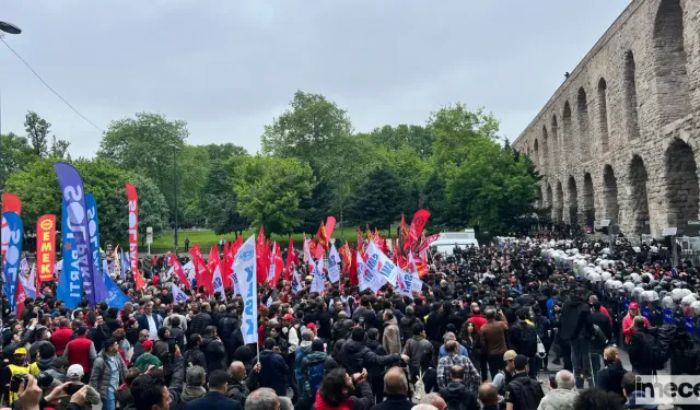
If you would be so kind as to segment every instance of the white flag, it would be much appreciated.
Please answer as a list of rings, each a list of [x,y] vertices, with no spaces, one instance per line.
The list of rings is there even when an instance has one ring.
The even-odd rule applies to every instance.
[[[240,248],[235,256],[234,271],[239,283],[240,290],[243,297],[244,307],[241,326],[244,342],[246,344],[258,342],[257,297],[256,266],[255,236],[251,236]]]
[[[358,250],[356,251],[357,263],[357,267],[359,287],[360,291],[363,291],[369,287],[371,281],[371,277],[366,276],[368,275],[366,264],[361,252]]]
[[[304,284],[301,278],[301,276],[297,270],[298,269],[294,269],[293,273],[292,284],[292,291],[296,294],[300,292],[304,289]]]
[[[196,275],[196,271],[192,260],[190,260],[184,265],[182,267],[187,276],[187,277],[190,282],[190,283],[195,279]]]
[[[189,297],[177,286],[173,283],[171,286],[171,292],[173,296],[173,299],[176,304],[184,303],[188,301]]]
[[[225,296],[225,291],[221,273],[220,267],[221,266],[217,265],[214,271],[212,281],[214,293],[219,292],[219,298],[224,298]]]
[[[323,272],[323,258],[315,263],[314,268],[312,274],[312,281],[310,290],[311,292],[322,293],[325,289],[325,278]]]
[[[390,283],[393,287],[397,287],[397,278],[399,269],[394,262],[383,253],[376,245],[374,241],[370,241],[367,250],[368,257],[367,266],[367,270],[371,272],[374,277],[370,286],[375,293],[386,283]]]
[[[340,257],[335,244],[332,244],[331,251],[330,249],[328,260],[328,278],[331,283],[337,283],[340,279]]]

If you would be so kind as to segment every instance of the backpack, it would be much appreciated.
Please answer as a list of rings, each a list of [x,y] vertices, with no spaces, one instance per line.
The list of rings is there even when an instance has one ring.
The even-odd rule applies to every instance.
[[[523,323],[521,326],[520,338],[521,346],[520,346],[522,351],[518,351],[518,353],[521,353],[529,357],[533,357],[537,353],[538,335],[536,329],[534,326]]]
[[[306,364],[306,371],[305,378],[306,384],[304,393],[309,397],[314,398],[317,391],[325,375],[325,357],[324,359],[311,361]]]
[[[593,334],[591,338],[591,346],[598,351],[602,351],[606,347],[608,346],[609,342],[607,338],[601,328],[597,324],[593,324],[593,328],[594,330]]]
[[[671,352],[671,348],[670,347],[676,333],[674,327],[670,326],[662,326],[664,327],[648,329],[643,335],[645,344],[645,350],[644,352],[648,359],[650,364],[654,370],[659,370],[664,368],[666,361],[670,358]]]

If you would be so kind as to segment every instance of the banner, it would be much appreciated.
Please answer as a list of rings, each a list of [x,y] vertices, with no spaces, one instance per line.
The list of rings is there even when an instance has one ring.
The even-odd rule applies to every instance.
[[[98,216],[96,202],[92,194],[85,194],[85,200],[88,218],[88,228],[90,252],[92,256],[92,275],[95,298],[95,302],[99,303],[103,301],[107,298],[107,292],[105,282],[105,277],[108,274],[103,270],[100,249],[100,242]]]
[[[62,227],[61,231],[62,237],[62,258],[63,256],[62,270],[57,288],[57,299],[64,301],[65,306],[70,309],[74,309],[80,304],[82,296],[82,281],[78,258],[78,252],[76,247],[73,232],[70,230],[68,212],[65,202],[62,207]]]
[[[331,248],[328,259],[328,278],[331,283],[337,283],[340,279],[340,256],[338,252],[334,243],[331,244]]]
[[[239,281],[239,286],[242,294],[244,305],[241,328],[245,344],[254,343],[258,344],[258,322],[257,313],[258,309],[257,292],[256,263],[256,246],[255,237],[251,236],[241,247],[236,254],[234,265],[234,272]]]
[[[29,263],[25,257],[21,259],[20,266],[19,279],[21,283],[26,297],[34,299],[36,298],[36,271],[34,266],[30,267]]]
[[[130,300],[117,285],[109,275],[104,275],[105,288],[106,292],[106,297],[104,301],[109,307],[119,309],[121,310],[125,304]]]
[[[189,299],[189,298],[185,292],[184,292],[177,286],[173,283],[171,286],[171,293],[173,297],[174,303],[179,304],[186,303]]]
[[[367,270],[373,274],[373,284],[372,288],[376,293],[378,289],[386,283],[388,283],[395,287],[397,286],[398,267],[393,261],[380,251],[374,241],[371,241],[367,249]]]
[[[170,265],[172,266],[175,274],[178,278],[181,283],[186,288],[190,288],[191,286],[189,281],[182,266],[179,261],[176,254],[171,254],[169,260]]]
[[[311,292],[315,292],[321,294],[325,291],[325,276],[323,272],[323,259],[319,259],[315,264],[314,268],[312,272],[312,281],[310,289]]]
[[[12,311],[16,309],[16,295],[18,278],[21,258],[22,254],[23,236],[23,227],[21,219],[17,213],[11,212],[5,212],[2,215],[7,225],[2,230],[2,235],[7,244],[7,248],[5,256],[3,272],[4,274],[4,290]]]
[[[17,195],[10,193],[2,193],[2,213],[9,212],[15,212],[18,216],[21,215],[21,201]],[[5,232],[7,225],[6,221],[2,217],[2,238],[0,251],[1,259],[0,260],[4,262],[4,257],[7,250],[8,243],[7,238],[10,238]]]
[[[361,292],[368,288],[369,288],[369,284],[371,280],[371,277],[367,278],[367,268],[365,260],[358,247],[356,251],[356,257],[357,275],[359,284],[359,288]]]
[[[130,261],[128,256],[126,252],[120,252],[120,279],[123,281],[127,280],[126,279],[126,274],[129,269],[130,265]]]
[[[300,292],[304,289],[304,283],[299,273],[296,268],[293,270],[292,277],[292,283],[291,287],[293,292],[296,294]]]
[[[139,290],[145,286],[144,280],[138,268],[138,195],[135,186],[127,182],[125,186],[128,202],[128,230],[129,246],[130,268],[136,284],[135,289]]]
[[[207,268],[207,267],[202,255],[201,250],[198,244],[194,244],[190,250],[190,254],[192,258],[194,269],[196,284],[197,288],[205,287],[208,294],[211,294],[213,291],[211,287],[211,275]]]

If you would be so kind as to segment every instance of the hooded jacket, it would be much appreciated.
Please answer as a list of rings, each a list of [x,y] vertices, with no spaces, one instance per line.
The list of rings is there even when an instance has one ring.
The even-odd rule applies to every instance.
[[[447,404],[447,410],[476,410],[480,409],[476,396],[468,390],[465,384],[461,382],[451,381],[439,392]]]
[[[344,342],[342,349],[341,364],[350,375],[362,371],[362,369],[372,365],[386,366],[398,363],[400,360],[400,354],[392,354],[380,356],[371,351],[364,343],[350,339]]]

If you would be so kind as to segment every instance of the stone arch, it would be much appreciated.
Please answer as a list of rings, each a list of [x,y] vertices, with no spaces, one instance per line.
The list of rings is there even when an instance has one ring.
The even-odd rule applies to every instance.
[[[555,202],[553,208],[553,218],[555,222],[562,222],[563,220],[564,197],[562,185],[560,181],[557,181],[556,187],[555,198]]]
[[[534,155],[532,158],[535,165],[539,165],[540,161],[539,154],[539,145],[538,140],[539,139],[535,138],[533,146],[533,151]]]
[[[664,124],[688,115],[690,108],[689,87],[687,71],[687,58],[684,46],[684,35],[683,12],[680,0],[661,0],[655,19],[653,33],[654,68],[658,108],[658,112]]]
[[[542,187],[538,185],[536,191],[536,200],[535,205],[536,203],[536,208],[540,209],[544,207],[543,202],[543,200]]]
[[[583,87],[580,87],[577,94],[577,114],[579,130],[579,135],[578,135],[580,151],[583,161],[590,159],[590,148],[589,125],[589,119],[587,95]]]
[[[636,65],[633,52],[629,49],[624,56],[623,85],[624,99],[623,103],[628,136],[630,140],[638,138],[640,134],[639,127],[638,104],[637,100],[636,77]]]
[[[630,199],[629,206],[631,227],[633,234],[637,235],[650,233],[648,199],[647,191],[648,175],[643,159],[639,155],[635,155],[631,160],[629,170]]]
[[[604,78],[600,78],[597,89],[598,93],[598,130],[600,137],[600,144],[601,152],[608,152],[609,131],[608,122],[607,97],[607,83]]]
[[[549,162],[549,157],[550,153],[549,146],[549,138],[546,126],[543,125],[542,130],[542,159],[541,163],[543,167],[548,166]]]
[[[567,186],[568,204],[568,219],[571,225],[578,225],[578,200],[577,202],[578,194],[577,185],[575,180],[573,176],[570,176],[568,180]]]
[[[611,165],[606,164],[604,168],[603,177],[604,212],[604,219],[610,220],[619,223],[619,211],[618,192],[617,179]]]
[[[553,206],[553,194],[551,186],[548,182],[546,188],[546,195],[545,199],[546,203],[546,206],[551,208],[551,209],[555,208]]]
[[[595,220],[595,214],[594,191],[592,177],[590,173],[586,172],[584,175],[583,194],[583,210],[584,224],[587,226],[593,227]]]
[[[679,233],[683,233],[689,221],[698,220],[700,196],[700,186],[698,182],[697,167],[693,150],[688,144],[679,139],[674,139],[665,152],[665,173],[666,197],[668,201],[668,226],[677,227]]]
[[[567,100],[564,105],[562,117],[562,139],[561,137],[562,145],[561,143],[563,157],[563,161],[566,161],[567,156],[567,152],[572,144],[571,138],[572,122],[572,115],[571,106]]]
[[[556,114],[554,114],[551,123],[550,127],[551,135],[551,146],[552,146],[551,150],[553,154],[552,157],[552,166],[557,167],[559,163],[560,151],[560,145],[559,132]]]

